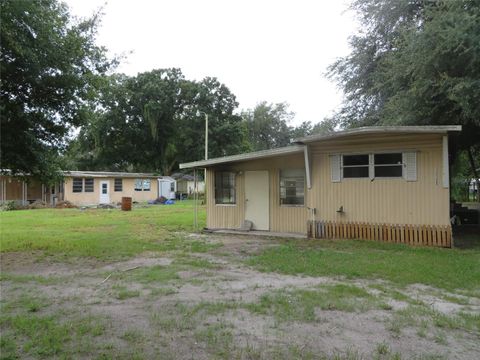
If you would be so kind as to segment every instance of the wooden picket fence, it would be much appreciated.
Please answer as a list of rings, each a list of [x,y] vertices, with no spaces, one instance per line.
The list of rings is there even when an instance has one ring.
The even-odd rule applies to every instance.
[[[452,233],[451,226],[447,225],[442,226],[422,225],[375,224],[368,223],[352,222],[314,221],[309,220],[307,225],[308,227],[308,237],[312,238],[327,239],[362,239],[422,246],[447,247],[452,247]]]

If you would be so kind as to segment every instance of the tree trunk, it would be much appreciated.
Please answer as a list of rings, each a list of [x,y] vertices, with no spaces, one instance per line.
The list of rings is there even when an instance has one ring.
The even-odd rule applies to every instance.
[[[470,164],[476,185],[476,191],[477,189],[476,196],[476,201],[480,203],[480,181],[475,162],[473,155],[472,147],[469,147],[468,152],[468,156]]]

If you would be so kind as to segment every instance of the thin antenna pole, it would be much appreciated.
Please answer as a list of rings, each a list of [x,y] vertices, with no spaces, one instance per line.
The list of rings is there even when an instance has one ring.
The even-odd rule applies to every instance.
[[[197,199],[198,195],[197,186],[197,177],[196,170],[194,167],[194,231],[197,231],[197,226],[198,228],[197,221]]]

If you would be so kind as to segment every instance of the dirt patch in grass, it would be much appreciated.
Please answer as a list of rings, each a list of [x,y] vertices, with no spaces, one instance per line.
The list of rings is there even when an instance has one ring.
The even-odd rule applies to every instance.
[[[244,263],[248,258],[282,245],[285,241],[244,236],[222,235],[189,235],[178,233],[175,245],[168,251],[143,253],[128,260],[107,263],[97,260],[71,259],[67,262],[51,261],[31,253],[3,254],[2,273],[1,318],[2,352],[23,358],[80,357],[97,358],[178,359],[191,358],[193,353],[196,359],[225,358],[254,359],[331,358],[366,359],[370,358],[387,359],[432,357],[443,358],[474,359],[480,351],[480,323],[478,298],[421,285],[402,286],[380,279],[354,279],[341,276],[306,276],[260,271]],[[35,331],[25,325],[30,320],[46,334],[58,335],[64,342],[52,344],[50,351],[46,337],[34,342]],[[182,245],[180,236],[188,243],[202,243],[201,250]]]

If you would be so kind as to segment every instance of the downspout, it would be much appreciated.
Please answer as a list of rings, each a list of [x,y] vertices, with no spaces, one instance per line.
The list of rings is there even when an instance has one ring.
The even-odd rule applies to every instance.
[[[309,194],[309,190],[312,188],[311,173],[310,150],[308,144],[304,144],[304,155],[305,169],[306,181],[307,189],[308,189],[305,195]],[[316,228],[315,221],[316,209],[312,207],[312,208],[307,206],[307,209],[310,213],[310,218],[312,225],[312,230],[311,235],[314,239],[316,236]],[[305,202],[307,202],[307,198],[305,198]]]
[[[448,189],[449,187],[449,180],[450,182],[449,173],[449,162],[448,141],[448,135],[444,135],[442,141],[442,145],[443,175],[443,187]],[[449,200],[450,198],[450,192],[449,194]]]
[[[311,175],[310,164],[309,153],[309,149],[308,145],[304,145],[304,157],[305,165],[306,179],[307,187],[310,191],[311,187]]]

